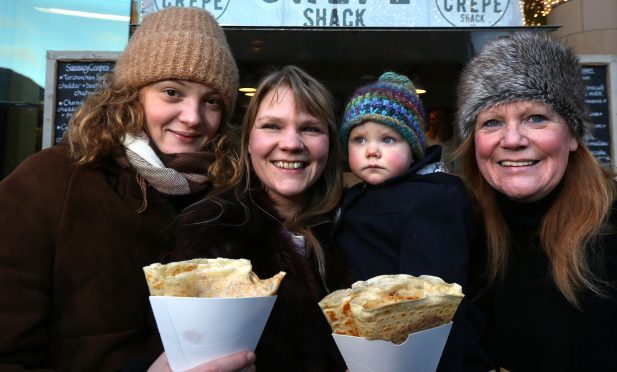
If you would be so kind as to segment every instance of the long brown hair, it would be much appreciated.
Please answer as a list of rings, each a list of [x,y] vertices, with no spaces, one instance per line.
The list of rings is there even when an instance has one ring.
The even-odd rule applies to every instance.
[[[145,114],[138,98],[139,89],[134,87],[128,88],[124,85],[114,84],[114,74],[108,74],[103,77],[99,88],[87,97],[82,105],[72,116],[69,123],[68,140],[73,158],[82,164],[91,163],[110,153],[121,146],[122,140],[125,133],[139,133],[143,128],[145,121]]]
[[[577,150],[570,153],[560,192],[543,220],[540,232],[541,244],[550,261],[552,278],[560,291],[573,306],[580,306],[578,295],[583,290],[589,290],[599,295],[603,295],[601,283],[591,268],[587,255],[588,251],[594,249],[595,240],[602,229],[609,214],[612,203],[617,195],[617,191],[613,180],[614,174],[600,165],[580,139]],[[502,278],[505,269],[510,245],[510,235],[503,216],[497,204],[496,191],[489,185],[480,172],[476,161],[474,137],[472,133],[463,143],[457,152],[457,156],[462,159],[463,171],[481,210],[486,229],[486,238],[488,249],[488,266],[487,275],[489,283]]]
[[[216,188],[208,197],[218,201],[218,195],[229,190],[235,190],[237,195],[247,193],[255,186],[248,147],[249,139],[260,105],[268,93],[286,86],[293,93],[297,108],[310,114],[327,124],[329,141],[329,154],[324,171],[317,181],[306,191],[303,203],[293,217],[285,222],[288,229],[304,236],[307,243],[307,251],[315,257],[321,277],[325,284],[325,256],[322,246],[313,233],[313,227],[329,221],[327,215],[336,208],[341,198],[343,184],[342,179],[341,146],[338,140],[333,98],[327,89],[318,81],[296,66],[287,66],[269,73],[260,83],[245,113],[241,135],[239,153],[228,143],[233,140],[233,135],[228,135],[216,145],[216,159],[211,168],[212,172],[211,176]]]

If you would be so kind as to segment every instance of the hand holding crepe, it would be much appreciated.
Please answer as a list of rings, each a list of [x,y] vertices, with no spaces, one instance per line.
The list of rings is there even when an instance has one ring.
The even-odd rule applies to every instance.
[[[365,281],[358,281],[349,289],[338,290],[328,295],[319,303],[334,333],[362,337],[369,339],[379,339],[391,341],[398,344],[403,343],[409,334],[441,325],[451,321],[463,296],[461,285],[446,283],[438,277],[424,275],[419,277],[403,274],[378,276]]]
[[[215,259],[195,259],[186,261],[174,262],[165,265],[156,263],[143,268],[151,295],[158,296],[229,298],[268,296],[275,295],[286,272],[280,272],[271,278],[262,280],[252,271],[252,266],[249,260],[243,259],[233,259],[217,258]]]

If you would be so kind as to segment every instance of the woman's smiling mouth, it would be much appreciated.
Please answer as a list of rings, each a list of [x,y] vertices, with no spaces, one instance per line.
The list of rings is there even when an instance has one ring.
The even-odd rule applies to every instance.
[[[190,132],[186,132],[170,130],[168,131],[177,137],[190,140],[196,138],[201,137],[201,134],[197,133]]]
[[[308,163],[304,162],[296,161],[292,162],[280,161],[273,161],[275,162],[271,162],[278,168],[285,169],[302,169],[306,167]]]
[[[499,161],[498,164],[503,167],[520,167],[533,165],[539,162],[537,161]]]

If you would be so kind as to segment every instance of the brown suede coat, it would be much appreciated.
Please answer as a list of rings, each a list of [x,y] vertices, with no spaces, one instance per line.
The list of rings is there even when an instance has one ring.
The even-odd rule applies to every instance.
[[[148,290],[141,267],[161,260],[172,246],[172,230],[169,226],[177,211],[168,197],[148,188],[148,207],[143,214],[137,213],[143,199],[133,170],[120,168],[112,159],[95,167],[74,165],[68,157],[67,146],[61,145],[37,153],[26,160],[0,184],[0,370],[41,369],[68,371],[111,371],[138,356],[157,356],[162,350],[148,301]]]

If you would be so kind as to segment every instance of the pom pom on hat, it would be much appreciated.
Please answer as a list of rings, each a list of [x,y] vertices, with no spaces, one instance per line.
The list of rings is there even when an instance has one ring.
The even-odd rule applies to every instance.
[[[357,90],[347,104],[343,116],[343,122],[339,133],[343,146],[347,149],[350,132],[353,128],[363,123],[370,121],[388,126],[397,131],[410,144],[414,157],[418,159],[423,157],[426,142],[423,130],[425,112],[413,85],[408,77],[391,72],[386,72],[375,82]]]
[[[237,67],[222,29],[214,17],[207,11],[195,8],[170,7],[146,16],[129,41],[127,46],[117,62],[115,69],[115,79],[117,83],[132,87],[141,87],[158,81],[176,79],[198,82],[216,90],[221,94],[224,102],[225,118],[229,118],[233,112],[237,95],[239,75]]]

